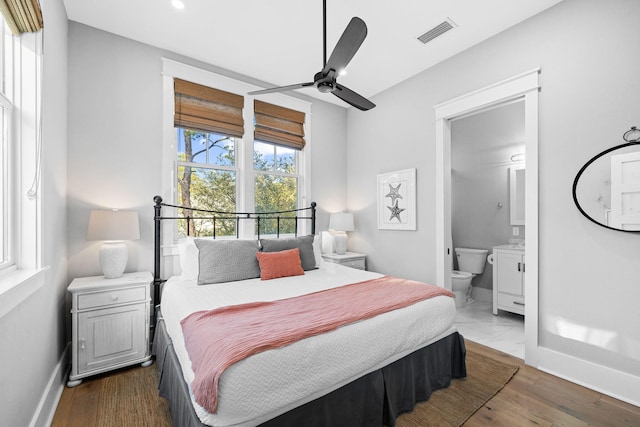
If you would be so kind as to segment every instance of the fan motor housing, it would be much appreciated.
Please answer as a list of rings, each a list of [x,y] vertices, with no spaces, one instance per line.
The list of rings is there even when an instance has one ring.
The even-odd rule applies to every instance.
[[[314,83],[318,90],[323,93],[328,93],[332,92],[335,88],[335,82],[336,84],[335,75],[335,70],[330,70],[328,74],[323,74],[322,71],[317,73],[314,77]]]
[[[334,89],[334,85],[333,83],[329,81],[324,81],[326,82],[320,82],[317,86],[318,90],[323,93],[328,93],[333,91]]]

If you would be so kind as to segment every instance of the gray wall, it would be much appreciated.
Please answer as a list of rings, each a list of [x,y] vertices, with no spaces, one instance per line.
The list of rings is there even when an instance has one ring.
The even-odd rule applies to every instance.
[[[90,210],[96,208],[116,208],[137,210],[140,215],[141,239],[128,243],[129,257],[127,271],[153,270],[153,222],[152,197],[161,193],[162,67],[161,58],[166,57],[253,83],[256,82],[209,65],[80,24],[71,21],[69,25],[69,99],[68,184],[68,224],[69,278],[101,274],[98,258],[99,243],[86,241],[85,235]],[[312,103],[311,150],[312,154],[311,199],[319,204],[318,230],[326,229],[328,225],[328,212],[344,210],[346,206],[346,109],[326,102],[304,98]]]
[[[56,407],[58,394],[63,386],[67,367],[64,352],[67,341],[65,337],[65,320],[69,314],[66,305],[66,167],[67,81],[67,20],[62,0],[41,1],[43,16],[46,23],[43,75],[41,182],[40,201],[42,209],[42,237],[39,249],[42,260],[42,266],[47,268],[44,285],[38,289],[17,307],[0,318],[0,340],[2,347],[0,358],[0,424],[8,426],[45,426]]]
[[[515,163],[510,160],[512,155],[524,152],[524,102],[518,102],[452,121],[451,127],[451,161],[452,213],[451,218],[453,247],[488,249],[491,254],[493,246],[507,243],[509,238],[524,239],[524,226],[516,226],[519,230],[519,236],[512,236],[512,227],[510,223],[509,168],[516,166],[524,166],[523,162]],[[472,282],[474,287],[492,289],[493,267],[486,262],[484,273],[477,275]],[[454,255],[455,268],[460,268]]]
[[[637,306],[640,296],[640,261],[640,235],[612,231],[596,226],[583,217],[575,207],[571,195],[573,178],[582,165],[595,154],[620,142],[622,133],[640,121],[640,106],[638,102],[640,57],[631,53],[640,51],[639,1],[635,0],[565,0],[554,7],[374,97],[377,107],[366,113],[350,110],[348,114],[348,208],[355,213],[359,225],[349,249],[368,253],[368,266],[377,271],[427,281],[435,281],[435,144],[434,105],[535,68],[541,67],[541,85],[539,113],[539,338],[541,346],[572,356],[636,375],[640,372],[640,311]],[[417,167],[417,231],[379,231],[376,226],[375,193],[376,173]]]

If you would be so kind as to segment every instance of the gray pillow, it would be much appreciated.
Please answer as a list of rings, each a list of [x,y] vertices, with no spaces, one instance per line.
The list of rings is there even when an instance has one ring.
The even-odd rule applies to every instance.
[[[273,239],[260,239],[261,250],[264,252],[276,252],[291,249],[298,248],[300,253],[300,257],[303,270],[311,270],[316,268],[316,262],[313,249],[313,245],[314,235],[308,235],[295,238]]]
[[[199,262],[198,285],[242,280],[260,277],[260,270],[256,255],[259,249],[257,241],[253,240],[229,240],[195,239],[194,241],[199,251]]]

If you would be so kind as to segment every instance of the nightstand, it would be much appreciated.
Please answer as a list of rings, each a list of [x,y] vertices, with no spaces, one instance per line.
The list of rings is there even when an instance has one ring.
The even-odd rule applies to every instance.
[[[366,255],[358,253],[351,252],[347,252],[344,254],[322,254],[323,259],[327,262],[334,263],[357,269],[364,270],[366,269]]]
[[[149,349],[150,289],[153,278],[150,272],[126,273],[121,278],[107,279],[103,276],[75,278],[67,289],[72,295],[72,367],[67,386],[73,387],[82,383],[82,378],[129,365],[140,363],[144,366],[148,366],[152,363]]]

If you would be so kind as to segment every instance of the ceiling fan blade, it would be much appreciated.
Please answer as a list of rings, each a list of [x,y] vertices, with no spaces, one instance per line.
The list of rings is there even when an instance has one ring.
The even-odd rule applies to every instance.
[[[336,83],[335,88],[332,93],[339,98],[353,106],[363,111],[369,110],[375,107],[376,105],[367,99],[363,97],[355,92],[340,84]]]
[[[337,72],[341,72],[349,63],[367,36],[367,27],[363,20],[357,17],[353,17],[346,28],[336,45],[330,57],[322,71],[325,75],[331,68]]]
[[[302,88],[312,86],[314,85],[314,82],[309,82],[305,83],[302,83],[291,85],[260,90],[249,92],[248,95],[252,95],[263,94],[278,92],[288,91]]]

